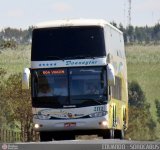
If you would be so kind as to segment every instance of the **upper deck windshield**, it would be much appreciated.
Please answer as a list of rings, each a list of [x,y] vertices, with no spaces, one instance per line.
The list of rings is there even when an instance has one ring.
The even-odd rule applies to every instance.
[[[63,27],[45,28],[35,29],[33,30],[32,41],[32,45],[31,60],[34,61],[48,60],[69,59],[85,57],[101,57],[106,56],[105,48],[104,35],[104,31],[102,27],[98,26],[71,26],[69,27]]]
[[[38,107],[62,107],[65,105],[74,105],[77,107],[83,106],[100,105],[105,103],[107,99],[105,92],[107,86],[106,85],[106,72],[104,67],[88,67],[86,68],[81,68],[59,69],[46,69],[34,70],[32,73],[32,86],[33,106]]]

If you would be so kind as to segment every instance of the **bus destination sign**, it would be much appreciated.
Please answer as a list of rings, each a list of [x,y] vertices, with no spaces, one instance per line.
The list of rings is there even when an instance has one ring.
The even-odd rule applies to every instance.
[[[65,74],[65,71],[63,70],[44,70],[40,73],[43,75],[47,75],[60,74]]]

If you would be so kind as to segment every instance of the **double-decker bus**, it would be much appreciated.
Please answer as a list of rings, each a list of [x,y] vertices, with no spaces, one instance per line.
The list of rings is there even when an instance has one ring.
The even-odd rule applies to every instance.
[[[118,138],[123,139],[125,130],[127,129],[128,123],[128,102],[127,79],[127,73],[126,60],[124,46],[123,33],[113,26],[104,20],[90,19],[74,19],[70,20],[59,20],[51,22],[45,22],[37,25],[33,31],[32,36],[31,61],[31,68],[24,68],[23,79],[23,88],[26,89],[31,87],[34,129],[40,133],[40,141],[47,141],[56,140],[75,139],[75,135],[87,135],[96,134],[104,138]],[[31,85],[29,85],[29,75],[31,78]]]

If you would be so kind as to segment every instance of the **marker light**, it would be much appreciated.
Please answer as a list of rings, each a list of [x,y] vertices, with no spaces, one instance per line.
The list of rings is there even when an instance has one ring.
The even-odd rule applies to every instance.
[[[35,124],[34,126],[37,130],[40,126],[39,124]]]
[[[102,121],[102,125],[104,126],[107,126],[107,121]]]

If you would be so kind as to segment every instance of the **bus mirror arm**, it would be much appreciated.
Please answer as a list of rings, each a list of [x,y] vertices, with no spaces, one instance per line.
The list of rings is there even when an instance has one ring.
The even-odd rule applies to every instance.
[[[24,68],[22,80],[22,89],[25,90],[29,89],[29,85],[30,73],[30,69],[28,68]]]
[[[107,89],[107,86],[105,86],[103,91],[103,95],[105,95],[106,96],[108,92],[107,91],[108,87]]]
[[[109,63],[107,66],[107,74],[108,86],[114,86],[115,84],[115,74],[113,65]]]

